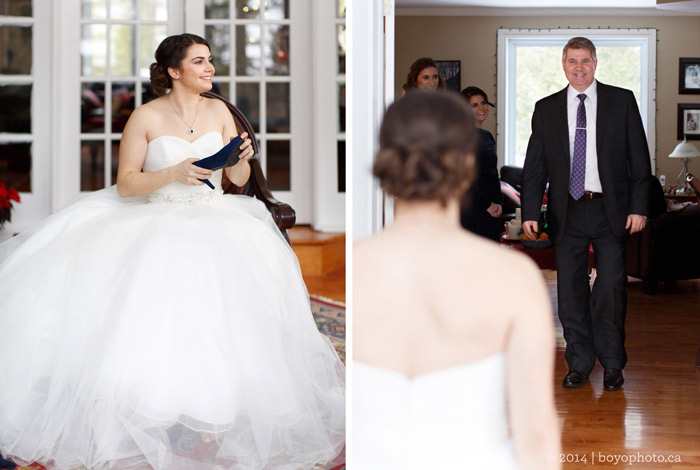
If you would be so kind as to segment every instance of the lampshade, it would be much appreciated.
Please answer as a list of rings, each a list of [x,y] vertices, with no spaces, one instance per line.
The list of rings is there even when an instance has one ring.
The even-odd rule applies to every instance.
[[[684,135],[684,140],[676,146],[672,153],[668,156],[671,158],[685,158],[700,157],[700,152],[693,144],[688,142]]]

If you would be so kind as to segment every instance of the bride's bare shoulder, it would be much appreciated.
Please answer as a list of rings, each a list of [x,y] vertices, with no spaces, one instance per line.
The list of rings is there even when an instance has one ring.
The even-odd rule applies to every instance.
[[[536,264],[526,255],[506,246],[500,244],[472,234],[465,231],[455,239],[455,244],[452,249],[456,258],[461,258],[459,262],[467,269],[472,269],[476,263],[485,274],[496,276],[503,281],[528,283],[528,279],[541,277]]]

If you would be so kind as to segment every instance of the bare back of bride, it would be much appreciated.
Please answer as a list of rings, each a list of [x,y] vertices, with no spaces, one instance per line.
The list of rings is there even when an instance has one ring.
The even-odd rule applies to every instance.
[[[478,137],[474,131],[473,113],[454,97],[436,93],[415,92],[399,100],[388,109],[380,133],[380,149],[373,169],[384,190],[395,197],[395,221],[379,234],[355,244],[353,256],[353,462],[361,469],[487,468],[500,469],[558,469],[559,440],[552,391],[553,349],[552,312],[540,273],[529,259],[461,229],[459,222],[459,200],[473,178],[474,152]]]

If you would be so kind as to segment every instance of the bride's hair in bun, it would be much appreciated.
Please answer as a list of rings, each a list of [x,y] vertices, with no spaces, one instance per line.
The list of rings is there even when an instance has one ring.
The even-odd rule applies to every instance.
[[[473,180],[475,175],[473,154],[477,147],[478,139],[473,113],[457,95],[418,90],[407,94],[389,107],[384,117],[380,132],[380,147],[373,166],[373,175],[379,179],[382,188],[391,195],[406,200],[439,200],[444,207],[451,198],[460,199]]]
[[[161,96],[165,94],[167,90],[172,89],[172,81],[168,71],[169,67],[176,68],[180,68],[182,59],[185,57],[187,49],[194,44],[202,44],[210,48],[209,43],[203,38],[194,34],[184,33],[179,35],[170,36],[163,40],[156,50],[155,55],[156,62],[150,64],[150,80],[156,95]]]

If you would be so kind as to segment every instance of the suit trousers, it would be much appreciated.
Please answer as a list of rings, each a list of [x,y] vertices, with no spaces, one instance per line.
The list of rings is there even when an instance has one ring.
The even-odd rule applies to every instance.
[[[569,369],[590,373],[597,357],[603,367],[620,369],[624,368],[627,358],[624,346],[625,337],[624,324],[626,312],[626,302],[625,245],[626,237],[621,238],[614,235],[610,228],[603,198],[574,200],[569,197],[564,231],[561,241],[553,246],[557,270],[558,313],[566,342],[565,356]],[[589,246],[592,242],[595,256],[596,276],[591,290],[588,272]]]

